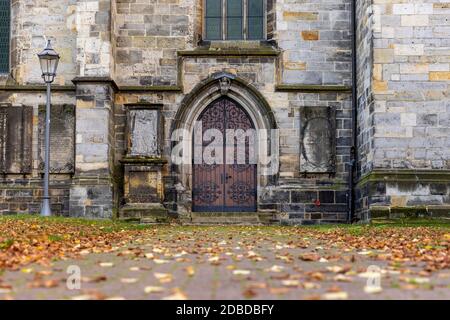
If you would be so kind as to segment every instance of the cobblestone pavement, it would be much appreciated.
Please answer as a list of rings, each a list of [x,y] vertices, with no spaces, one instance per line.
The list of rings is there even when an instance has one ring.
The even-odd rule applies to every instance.
[[[0,278],[0,298],[9,299],[222,299],[444,299],[450,299],[450,269],[445,269],[429,272],[424,270],[425,262],[396,262],[378,259],[388,251],[359,248],[350,249],[331,242],[314,238],[313,234],[303,233],[286,228],[254,227],[239,228],[233,227],[199,227],[182,229],[178,227],[160,232],[144,233],[127,245],[113,248],[112,252],[99,254],[83,252],[79,259],[59,260],[47,266],[32,264],[15,271],[4,271]],[[68,289],[67,280],[74,280],[68,284],[76,287],[78,266],[81,274],[80,289]]]

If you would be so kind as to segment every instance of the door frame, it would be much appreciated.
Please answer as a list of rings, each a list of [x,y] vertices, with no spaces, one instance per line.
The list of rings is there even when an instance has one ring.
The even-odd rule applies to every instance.
[[[176,180],[177,202],[177,211],[179,215],[183,216],[192,212],[192,188],[193,184],[192,151],[192,139],[195,122],[203,111],[206,108],[214,101],[221,97],[226,96],[240,105],[247,113],[251,119],[257,131],[263,129],[268,130],[268,135],[267,140],[270,142],[279,137],[273,135],[271,129],[277,129],[274,113],[267,102],[259,91],[246,81],[239,78],[233,75],[222,72],[210,77],[197,84],[193,90],[183,99],[172,123],[171,128],[172,135],[170,143],[172,148],[182,140],[183,146],[183,156],[185,160],[180,164],[172,164],[173,172]],[[258,163],[256,173],[256,206],[258,211],[261,193],[270,188],[270,184],[276,183],[277,175],[273,176],[262,175],[260,162],[257,158]],[[221,85],[222,78],[226,78],[230,80],[229,88],[225,91]],[[258,156],[259,147],[258,143],[255,149]],[[174,133],[178,129],[177,133],[182,137],[177,137]]]
[[[199,212],[197,213],[206,212],[257,212],[258,204],[258,183],[257,179],[258,169],[258,165],[256,162],[253,169],[254,171],[253,187],[255,188],[254,201],[254,208],[253,206],[248,210],[243,210],[238,206],[226,206],[225,202],[226,192],[225,183],[226,185],[226,180],[220,183],[220,184],[223,189],[223,201],[222,210],[194,210],[194,200],[192,200],[192,212]],[[209,109],[207,108],[213,107],[217,103],[221,101],[227,100],[233,103],[242,110],[251,122],[252,128],[256,130],[256,126],[251,117],[245,109],[234,100],[227,96],[221,96],[207,105],[199,115],[196,121]],[[194,199],[195,172],[194,161],[194,157],[192,157],[192,199]],[[225,156],[226,135],[224,135],[223,140],[223,151]],[[192,137],[192,142],[191,147],[193,151],[194,148],[194,140]],[[226,125],[226,118],[223,119]],[[226,166],[228,164],[224,163],[223,165]],[[225,174],[225,167],[224,168],[224,176]],[[224,125],[224,131],[226,128]],[[205,206],[206,208],[209,206]]]

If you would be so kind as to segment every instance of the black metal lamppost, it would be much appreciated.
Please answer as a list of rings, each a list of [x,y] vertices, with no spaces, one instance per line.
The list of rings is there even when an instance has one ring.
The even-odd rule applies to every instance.
[[[42,76],[47,86],[46,112],[45,117],[45,157],[44,161],[45,165],[44,172],[44,195],[41,210],[41,216],[51,216],[49,189],[49,173],[50,151],[50,116],[51,94],[51,84],[54,80],[60,56],[51,46],[50,40],[48,40],[46,48],[40,53],[38,55],[42,72]]]

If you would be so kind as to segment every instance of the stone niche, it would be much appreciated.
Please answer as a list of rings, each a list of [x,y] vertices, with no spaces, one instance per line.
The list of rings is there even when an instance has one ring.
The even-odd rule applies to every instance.
[[[331,107],[302,107],[300,110],[300,172],[305,173],[335,173],[336,141],[336,131],[335,110]]]
[[[126,112],[127,120],[126,135],[127,151],[125,156],[121,161],[124,167],[124,205],[119,212],[122,219],[138,219],[144,222],[159,223],[167,221],[167,211],[162,204],[164,192],[163,187],[162,171],[166,161],[161,158],[161,148],[163,137],[162,133],[163,127],[163,120],[160,105],[128,105]]]
[[[74,161],[75,145],[75,105],[52,105],[50,113],[50,173],[65,173],[70,174],[74,172],[75,165]],[[44,169],[45,145],[45,118],[46,108],[44,104],[39,107],[39,133],[38,137],[39,145],[39,168],[42,172]]]

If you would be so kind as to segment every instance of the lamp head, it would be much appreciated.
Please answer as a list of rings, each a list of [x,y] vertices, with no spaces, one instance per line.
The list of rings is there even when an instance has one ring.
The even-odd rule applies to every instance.
[[[58,53],[52,48],[50,40],[48,40],[46,48],[41,52],[38,55],[42,72],[42,77],[46,83],[52,83],[54,80],[60,57]]]

